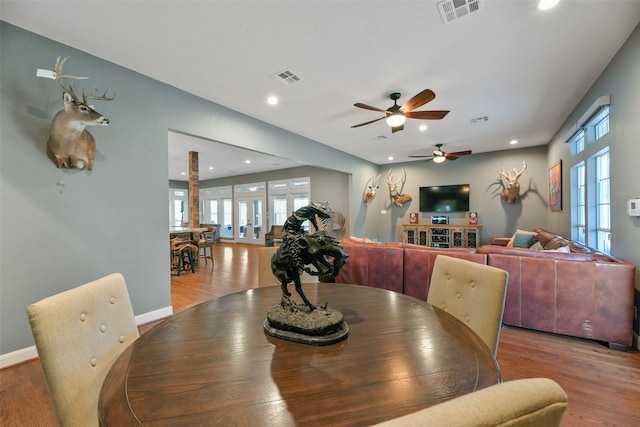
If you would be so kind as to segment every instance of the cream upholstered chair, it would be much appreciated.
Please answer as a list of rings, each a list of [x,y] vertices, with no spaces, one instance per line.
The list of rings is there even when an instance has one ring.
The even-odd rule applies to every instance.
[[[560,426],[568,403],[568,399],[566,394],[559,384],[549,378],[532,378],[505,382],[447,401],[411,414],[378,424],[377,427],[416,427],[420,426],[439,427],[476,427],[487,426],[520,427],[553,427]]]
[[[110,368],[117,358],[139,335],[124,279],[121,274],[115,273],[97,280],[44,299],[28,307],[27,311],[35,343],[59,424],[63,426],[98,426],[98,400],[101,387]]]
[[[430,304],[451,314],[469,326],[487,345],[495,358],[497,353],[500,331],[505,304],[508,273],[501,269],[457,258],[442,255],[438,255],[435,260],[427,300]]]
[[[258,287],[279,285],[281,284],[278,279],[274,275],[271,266],[271,259],[274,253],[277,251],[278,247],[274,246],[259,247],[258,272]],[[301,283],[319,283],[318,277],[309,274],[305,272],[301,276]]]

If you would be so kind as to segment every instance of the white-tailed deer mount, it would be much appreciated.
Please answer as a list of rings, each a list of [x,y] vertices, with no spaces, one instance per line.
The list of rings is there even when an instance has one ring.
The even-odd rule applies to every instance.
[[[375,198],[377,191],[379,188],[379,180],[382,175],[378,175],[377,178],[373,175],[367,182],[367,183],[364,195],[364,203],[367,204],[371,202]]]
[[[406,194],[402,194],[401,192],[406,181],[406,175],[404,169],[402,169],[401,177],[397,181],[393,182],[392,172],[391,168],[388,173],[387,180],[392,201],[394,205],[401,207],[407,202],[411,201],[412,197]],[[398,185],[401,181],[402,184],[398,190]]]
[[[98,125],[105,126],[109,125],[109,119],[96,111],[87,103],[90,99],[110,101],[115,99],[115,95],[107,97],[108,87],[100,97],[96,95],[98,88],[98,81],[88,95],[82,89],[82,102],[76,95],[70,81],[66,87],[62,79],[87,79],[89,78],[62,74],[63,67],[69,56],[62,60],[58,57],[54,69],[54,73],[56,80],[63,89],[63,99],[64,109],[59,111],[54,117],[51,124],[50,135],[47,145],[47,154],[58,168],[79,169],[85,168],[92,170],[95,158],[96,142],[93,136],[84,127]]]
[[[506,200],[507,203],[511,204],[518,200],[520,193],[520,184],[518,180],[527,168],[527,164],[524,160],[522,169],[518,171],[514,168],[510,172],[505,172],[503,166],[502,171],[498,171],[500,182],[503,178],[507,180],[507,184],[503,191],[500,194],[502,198]]]

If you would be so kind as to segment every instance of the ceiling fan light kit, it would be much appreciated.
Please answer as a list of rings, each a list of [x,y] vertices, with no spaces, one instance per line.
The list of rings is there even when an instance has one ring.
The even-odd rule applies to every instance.
[[[386,122],[390,127],[396,127],[400,126],[404,124],[406,120],[406,118],[402,113],[398,113],[396,114],[392,114],[387,117]]]
[[[441,156],[437,156],[433,158],[433,162],[438,163],[443,163],[446,159],[443,155]]]

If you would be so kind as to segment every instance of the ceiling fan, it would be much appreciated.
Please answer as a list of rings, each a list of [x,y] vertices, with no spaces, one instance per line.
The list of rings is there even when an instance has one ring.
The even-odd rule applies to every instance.
[[[431,89],[426,89],[409,99],[403,106],[397,105],[397,101],[402,95],[398,92],[391,93],[389,97],[394,101],[394,105],[386,110],[360,103],[355,103],[354,106],[365,109],[385,113],[385,116],[366,122],[351,126],[353,128],[359,127],[373,123],[386,118],[387,124],[392,127],[392,133],[399,131],[404,129],[404,123],[407,118],[434,120],[438,120],[443,118],[450,112],[446,110],[412,111],[431,101],[435,98],[435,94]]]
[[[449,153],[445,153],[442,149],[443,144],[435,144],[436,148],[431,156],[417,155],[413,155],[408,157],[415,158],[427,158],[427,161],[432,160],[437,163],[441,163],[447,160],[455,160],[460,157],[472,154],[471,150]]]

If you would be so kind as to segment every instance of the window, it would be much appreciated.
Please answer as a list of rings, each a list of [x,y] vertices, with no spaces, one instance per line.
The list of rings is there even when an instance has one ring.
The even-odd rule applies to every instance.
[[[605,106],[587,125],[593,127],[594,142],[600,139],[609,132],[609,106]]]
[[[602,252],[611,253],[611,226],[610,161],[610,154],[607,135],[610,129],[610,96],[606,95],[598,98],[581,117],[573,128],[570,136],[564,140],[571,144],[571,153],[575,158],[575,163],[571,168],[570,182],[571,194],[571,235],[573,239]]]
[[[575,156],[585,150],[585,140],[590,144],[599,140],[609,132],[610,96],[606,95],[598,98],[580,118],[564,141],[571,144],[571,155]]]
[[[585,165],[583,161],[571,168],[571,181],[574,185],[572,186],[571,197],[572,232],[572,239],[581,243],[586,244],[586,194],[585,169]]]
[[[188,202],[188,190],[176,189],[169,189],[170,226],[174,227],[178,227],[183,225],[189,221]]]
[[[232,186],[226,186],[224,187],[204,188],[200,190],[200,222],[203,224],[221,224],[220,237],[233,237],[233,225],[232,220],[233,216],[232,203]]]
[[[606,253],[610,253],[611,220],[610,215],[610,183],[609,152],[607,148],[594,156],[595,168],[596,209],[595,216],[595,225],[596,243],[595,248]]]
[[[584,130],[580,130],[568,141],[571,145],[571,154],[576,155],[584,151],[585,145],[585,134]]]
[[[309,204],[310,196],[310,177],[303,177],[286,180],[276,181],[270,181],[268,185],[269,193],[269,207],[271,214],[269,226],[274,225],[283,225],[287,218],[296,210]],[[303,222],[303,230],[309,231],[308,221]]]

